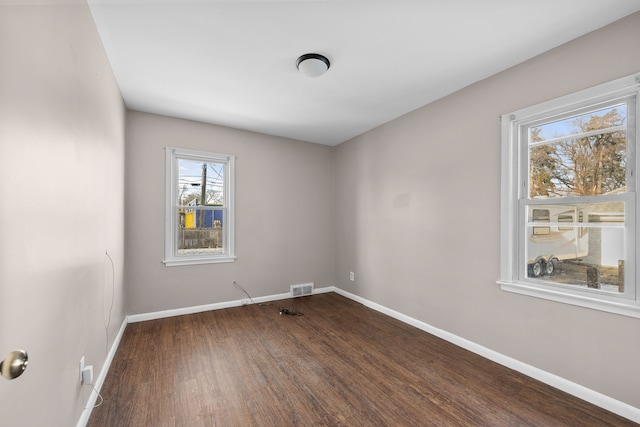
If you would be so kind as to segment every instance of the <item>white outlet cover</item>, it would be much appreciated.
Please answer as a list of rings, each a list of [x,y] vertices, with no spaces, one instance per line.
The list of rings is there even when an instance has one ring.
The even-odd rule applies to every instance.
[[[79,363],[79,376],[81,383],[83,379],[83,370],[85,367],[85,356],[82,356]]]

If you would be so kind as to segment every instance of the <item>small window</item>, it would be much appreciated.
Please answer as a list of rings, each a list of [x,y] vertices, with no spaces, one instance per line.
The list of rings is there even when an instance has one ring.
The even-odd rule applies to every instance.
[[[637,199],[636,148],[638,144],[638,107],[640,75],[625,78],[503,116],[502,199],[501,262],[501,287],[505,290],[632,316],[640,318],[640,288],[635,275],[639,251],[635,232],[638,212]]]
[[[567,214],[559,214],[558,217],[558,222],[561,223],[573,223],[573,215]],[[560,231],[567,231],[572,230],[572,227],[567,227],[560,225],[558,227],[559,232]]]
[[[582,210],[578,212],[578,221],[579,223],[583,223],[584,221],[584,210],[583,212]],[[583,237],[587,232],[587,228],[585,227],[579,227],[579,237]]]
[[[234,156],[167,147],[166,152],[166,195],[165,258],[164,262],[167,266],[224,262],[234,261],[234,219],[233,208]]]
[[[537,223],[544,222],[549,223],[549,209],[532,209],[532,219],[533,223]],[[550,227],[546,226],[547,227],[535,226],[533,228],[533,235],[546,235],[550,234]]]

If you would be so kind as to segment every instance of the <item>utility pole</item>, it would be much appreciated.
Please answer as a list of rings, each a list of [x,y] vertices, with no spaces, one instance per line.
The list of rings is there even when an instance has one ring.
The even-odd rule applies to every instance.
[[[206,192],[207,170],[207,164],[203,162],[202,167],[202,171],[201,194],[201,204],[203,207],[206,203]],[[200,227],[205,228],[204,220],[205,216],[205,212],[202,208],[200,211]]]

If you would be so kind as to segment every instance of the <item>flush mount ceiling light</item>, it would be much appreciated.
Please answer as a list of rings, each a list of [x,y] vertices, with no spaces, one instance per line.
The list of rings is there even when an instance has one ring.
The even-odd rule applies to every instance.
[[[318,77],[325,73],[329,69],[330,65],[329,59],[322,55],[314,53],[309,53],[301,56],[297,59],[296,64],[299,71],[303,74],[308,77]]]

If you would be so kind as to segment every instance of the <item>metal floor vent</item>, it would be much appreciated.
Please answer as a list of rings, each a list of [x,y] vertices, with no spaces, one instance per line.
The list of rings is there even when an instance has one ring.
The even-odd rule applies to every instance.
[[[304,296],[313,294],[314,284],[312,283],[307,283],[309,284],[291,285],[290,288],[290,292],[292,297]]]

